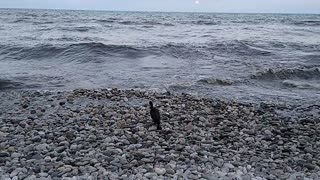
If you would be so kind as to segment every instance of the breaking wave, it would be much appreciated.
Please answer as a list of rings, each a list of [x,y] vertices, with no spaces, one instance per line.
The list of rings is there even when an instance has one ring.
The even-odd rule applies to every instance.
[[[285,80],[280,83],[285,87],[291,88],[308,89],[320,89],[320,84],[315,82],[307,82],[299,81],[289,80]]]
[[[315,67],[316,68],[304,68],[298,69],[300,68],[292,69],[282,69],[276,70],[270,69],[264,70],[266,71],[259,72],[255,75],[251,76],[252,79],[263,80],[267,81],[270,80],[279,80],[298,79],[308,80],[315,79],[320,79],[320,69]]]
[[[200,83],[214,85],[229,86],[234,84],[234,82],[230,80],[226,80],[214,78],[203,78],[205,79],[201,79],[197,82]]]

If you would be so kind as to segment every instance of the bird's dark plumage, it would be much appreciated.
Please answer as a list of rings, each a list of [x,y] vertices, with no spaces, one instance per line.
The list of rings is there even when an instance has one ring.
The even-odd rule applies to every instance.
[[[159,120],[161,120],[159,110],[154,107],[152,102],[150,101],[149,103],[150,107],[150,111],[151,117],[153,121],[157,126],[157,130],[161,130],[162,129],[160,125],[161,121]]]

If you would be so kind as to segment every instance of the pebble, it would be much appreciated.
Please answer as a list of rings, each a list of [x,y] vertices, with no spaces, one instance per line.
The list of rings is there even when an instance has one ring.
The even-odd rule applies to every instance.
[[[166,173],[166,169],[162,168],[155,168],[155,172],[159,175],[164,175]]]
[[[148,172],[144,174],[145,177],[150,179],[157,176],[157,174],[155,173]]]
[[[199,121],[205,122],[207,120],[205,118],[201,116],[200,118],[199,116]]]
[[[22,155],[19,153],[12,153],[11,156],[11,158],[20,158]]]
[[[58,105],[62,106],[66,104],[66,102],[62,101],[58,103],[60,104]]]
[[[11,155],[7,152],[0,152],[0,157],[9,157]]]
[[[171,175],[175,174],[175,171],[171,168],[166,168],[166,173],[171,174]]]
[[[45,144],[40,144],[35,147],[36,150],[41,151],[46,151],[48,148],[49,147],[48,144],[44,143]]]
[[[41,137],[37,135],[37,136],[32,137],[31,141],[32,140],[34,142],[41,142]]]
[[[38,175],[41,177],[47,177],[48,175],[48,173],[39,173]]]
[[[269,130],[265,130],[264,132],[266,135],[270,135],[270,136],[274,134]]]

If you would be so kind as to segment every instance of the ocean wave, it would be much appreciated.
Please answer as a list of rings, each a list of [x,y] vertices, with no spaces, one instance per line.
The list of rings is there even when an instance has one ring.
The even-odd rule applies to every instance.
[[[171,91],[178,91],[190,89],[194,84],[195,83],[190,82],[188,83],[174,83],[166,84],[165,87],[166,91],[170,92]]]
[[[307,80],[316,79],[320,79],[320,69],[315,67],[316,68],[304,68],[298,69],[300,68],[292,69],[284,69],[276,70],[270,69],[263,71],[251,76],[252,79],[263,80],[281,80],[300,79]]]
[[[73,44],[69,46],[68,47],[63,53],[63,55],[71,53],[71,54],[75,52],[75,53],[82,52],[88,52],[90,58],[93,55],[95,55],[103,57],[113,57],[130,58],[134,59],[135,58],[139,58],[147,56],[148,54],[146,51],[132,46],[122,45],[108,45],[101,43],[82,43],[78,44]]]
[[[37,45],[39,46],[31,47],[9,46],[0,46],[0,57],[2,57],[2,59],[8,59],[21,60],[40,59],[51,58],[56,56],[56,54],[60,53],[64,50],[62,48],[56,47],[52,45]]]
[[[289,48],[299,51],[303,50],[305,52],[311,52],[320,51],[320,44],[308,44],[296,43],[290,42],[292,43],[288,43],[285,45]]]
[[[214,85],[229,86],[234,84],[234,82],[230,80],[225,79],[209,78],[206,78],[198,80],[198,83],[200,83]]]
[[[281,82],[282,85],[289,88],[307,89],[320,89],[320,85],[318,81],[318,83],[314,82],[307,82],[299,81],[289,80],[285,80]]]
[[[210,51],[214,51],[225,54],[225,53],[230,54],[234,54],[240,56],[269,56],[273,54],[269,50],[262,48],[264,47],[259,47],[250,42],[244,41],[234,40],[236,41],[230,41],[213,43],[209,45],[209,49]]]
[[[199,25],[218,25],[222,23],[220,22],[214,21],[212,20],[208,21],[202,20],[198,20],[200,21],[192,21],[192,24]]]
[[[9,80],[1,79],[0,80],[0,90],[8,89],[12,89],[19,88],[22,84],[23,83],[14,82]]]
[[[40,21],[36,22],[33,22],[33,25],[42,25],[49,24],[53,24],[56,22],[52,21]]]
[[[310,55],[305,55],[304,58],[308,63],[316,65],[320,65],[320,60],[319,62],[320,58],[320,54],[314,54]]]
[[[105,19],[95,19],[96,22],[101,23],[113,23],[118,21],[121,19],[115,18],[109,18]]]
[[[119,24],[124,25],[134,25],[149,26],[176,26],[172,23],[165,22],[161,23],[163,22],[149,20],[145,21],[131,21],[125,20],[127,21],[118,21]]]
[[[77,44],[71,44],[62,46],[46,45],[39,45],[32,47],[23,47],[11,46],[7,47],[3,46],[0,46],[0,56],[2,59],[29,60],[35,60],[52,59],[52,58],[69,61],[75,61],[85,62],[97,60],[101,61],[101,58],[110,57],[131,58],[138,58],[150,55],[144,50],[130,46],[122,45],[108,45],[101,43],[79,43]]]
[[[117,45],[92,42],[92,39],[88,39],[89,43],[56,44],[55,45],[49,44],[41,44],[30,47],[10,46],[0,46],[0,58],[5,59],[14,59],[19,60],[23,59],[30,60],[52,59],[53,58],[70,61],[79,60],[86,58],[85,62],[92,60],[99,60],[99,63],[103,58],[110,57],[115,57],[132,59],[141,58],[148,56],[164,56],[182,59],[194,60],[203,59],[212,60],[216,54],[232,54],[244,56],[265,56],[271,53],[261,48],[253,46],[240,41],[236,41],[226,42],[222,44],[214,42],[205,44],[175,43],[160,44],[155,46]],[[52,39],[65,42],[68,41],[78,41],[78,39],[74,39],[71,37],[64,37],[64,39]]]
[[[116,23],[124,25],[149,25],[168,26],[175,26],[175,24],[182,24],[199,25],[218,25],[222,22],[211,19],[203,20],[196,20],[184,21],[168,22],[164,22],[156,20],[126,20],[116,19],[112,18],[114,19],[108,19],[96,20],[96,22],[103,23]]]
[[[278,41],[274,40],[272,41],[268,41],[258,42],[257,41],[258,45],[256,45],[256,42],[245,42],[247,41],[241,42],[241,41],[237,43],[243,43],[244,45],[243,47],[239,47],[240,50],[247,48],[249,49],[256,50],[256,54],[265,55],[273,55],[271,54],[275,51],[281,50],[279,51],[285,50],[289,50],[295,52],[306,52],[313,55],[314,52],[320,51],[320,44],[312,43],[306,43],[296,42]],[[237,48],[236,44],[235,47]]]
[[[83,32],[87,32],[91,30],[95,30],[96,28],[97,27],[89,26],[80,26],[78,27],[63,27],[59,28],[60,30],[64,31],[68,31],[75,32],[73,31]]]
[[[302,26],[320,26],[320,21],[318,20],[307,20],[303,21],[297,21],[293,22],[293,25]]]
[[[16,23],[22,23],[26,22],[27,19],[25,18],[21,19],[17,19],[11,22],[11,23],[15,24]]]

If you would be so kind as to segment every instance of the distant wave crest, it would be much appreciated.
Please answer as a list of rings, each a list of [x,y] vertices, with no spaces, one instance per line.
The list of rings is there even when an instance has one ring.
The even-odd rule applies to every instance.
[[[320,69],[315,67],[316,68],[306,68],[286,69],[282,69],[278,70],[268,69],[264,71],[260,72],[259,72],[255,75],[251,76],[252,79],[263,80],[278,80],[297,79],[309,80],[312,79],[320,79]]]
[[[197,82],[201,83],[213,85],[215,85],[228,86],[233,85],[234,82],[230,80],[227,80],[215,78],[203,78],[205,79],[201,79]]]
[[[293,23],[294,25],[301,26],[320,26],[320,21],[318,20],[307,20],[303,21],[297,21]]]

